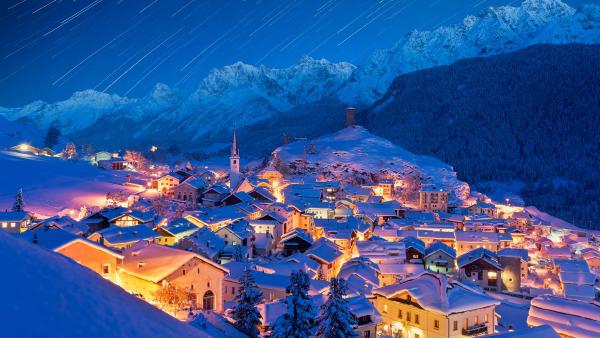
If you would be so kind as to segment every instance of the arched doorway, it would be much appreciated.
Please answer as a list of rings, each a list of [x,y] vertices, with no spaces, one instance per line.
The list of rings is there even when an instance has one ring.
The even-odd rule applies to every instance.
[[[203,309],[206,310],[213,310],[214,308],[214,293],[210,290],[206,292],[205,293],[203,297]]]

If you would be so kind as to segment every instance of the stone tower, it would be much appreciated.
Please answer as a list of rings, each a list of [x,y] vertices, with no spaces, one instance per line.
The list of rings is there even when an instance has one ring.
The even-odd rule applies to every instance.
[[[355,121],[356,109],[353,107],[350,107],[346,108],[346,127],[354,127],[355,125]]]

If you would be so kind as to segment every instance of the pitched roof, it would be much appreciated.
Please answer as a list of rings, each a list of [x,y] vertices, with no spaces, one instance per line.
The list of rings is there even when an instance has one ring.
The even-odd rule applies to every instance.
[[[529,257],[527,249],[511,248],[503,248],[498,251],[498,257],[516,257],[521,259],[525,261],[529,261]]]
[[[88,238],[96,239],[98,237],[103,238],[105,242],[115,245],[119,245],[134,242],[141,240],[151,240],[160,236],[160,235],[145,225],[141,224],[141,225],[125,227],[112,226],[93,233]]]
[[[500,270],[503,270],[503,267],[499,264],[497,255],[491,251],[487,249],[483,248],[477,248],[464,254],[458,257],[457,262],[459,269],[478,260],[482,260],[495,267]]]
[[[436,252],[441,251],[453,258],[456,258],[456,251],[452,248],[442,242],[437,241],[433,243],[426,249],[426,256],[429,256],[436,253]]]
[[[546,324],[550,325],[560,334],[567,336],[582,338],[595,338],[600,336],[600,303],[587,301],[577,300],[548,295],[544,295],[536,297],[532,300],[527,319],[527,324],[531,326],[536,326]]]
[[[291,240],[295,238],[298,238],[310,244],[314,243],[312,238],[308,233],[308,232],[302,229],[298,228],[295,229],[282,235],[280,242],[284,244]]]
[[[0,221],[11,222],[15,222],[22,221],[32,216],[29,212],[0,212]]]
[[[227,273],[229,271],[224,267],[203,256],[187,251],[172,248],[144,241],[140,241],[130,248],[124,251],[123,269],[128,273],[137,277],[157,283],[166,278],[191,259],[196,258]]]
[[[327,263],[331,263],[344,254],[340,250],[336,244],[325,238],[320,238],[314,242],[312,246],[306,251],[306,254]]]
[[[420,306],[427,310],[446,315],[453,313],[462,312],[486,307],[500,305],[499,301],[487,296],[482,293],[463,284],[452,280],[449,280],[447,276],[426,272],[424,272],[416,276],[407,278],[398,283],[380,288],[373,291],[374,294],[383,296],[387,298],[391,298],[401,293],[406,292],[411,295]]]
[[[123,258],[122,255],[104,246],[86,239],[85,238],[71,233],[61,229],[50,229],[42,227],[33,230],[27,231],[17,236],[31,243],[35,240],[39,246],[41,246],[49,250],[56,251],[75,243],[79,242],[119,258]]]

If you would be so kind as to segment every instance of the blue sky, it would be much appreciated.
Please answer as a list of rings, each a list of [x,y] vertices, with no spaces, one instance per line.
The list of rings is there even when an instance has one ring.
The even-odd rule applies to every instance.
[[[130,96],[141,96],[149,92],[156,82],[160,82],[185,90],[192,90],[211,68],[230,64],[237,61],[273,67],[287,67],[305,55],[337,61],[361,62],[376,49],[389,47],[412,29],[427,29],[458,22],[467,14],[476,14],[487,7],[521,2],[504,0],[431,0],[344,0],[245,0],[82,0],[0,0],[0,106],[19,106],[38,99],[52,101],[66,99],[76,90],[91,89]],[[596,2],[600,0],[573,0],[566,3],[576,6],[584,2]]]

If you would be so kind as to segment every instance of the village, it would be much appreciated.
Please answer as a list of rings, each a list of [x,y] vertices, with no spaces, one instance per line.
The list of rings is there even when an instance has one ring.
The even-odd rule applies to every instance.
[[[103,205],[88,205],[68,214],[39,216],[28,211],[27,191],[18,191],[12,211],[0,212],[0,228],[21,240],[66,257],[91,270],[104,279],[183,322],[194,323],[201,330],[209,325],[224,337],[283,337],[289,324],[299,322],[308,335],[319,337],[329,324],[337,327],[342,336],[424,338],[489,336],[498,337],[600,337],[600,236],[591,230],[557,226],[520,206],[494,202],[482,194],[458,193],[416,174],[399,177],[383,164],[377,175],[341,174],[320,171],[320,164],[312,160],[321,147],[308,140],[284,140],[284,145],[295,143],[302,149],[295,161],[288,161],[276,152],[264,163],[246,167],[234,129],[232,136],[228,168],[201,166],[187,162],[179,166],[152,162],[136,151],[95,153],[85,158],[101,170],[124,172],[127,178],[123,185],[135,189],[136,193],[108,192]],[[42,156],[57,156],[52,150],[21,144],[8,150]],[[355,124],[355,109],[347,108],[344,136],[364,131]],[[70,160],[78,151],[71,143],[60,156]]]

